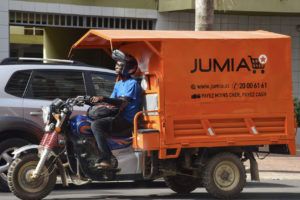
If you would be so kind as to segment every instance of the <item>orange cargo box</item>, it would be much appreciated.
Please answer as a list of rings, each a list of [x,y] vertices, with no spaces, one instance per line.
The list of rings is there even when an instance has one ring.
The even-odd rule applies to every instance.
[[[159,158],[167,158],[178,157],[181,148],[267,145],[287,145],[290,154],[295,154],[295,139],[291,68],[291,46],[290,37],[283,35],[262,31],[240,32],[216,32],[172,31],[142,31],[108,30],[89,30],[72,48],[103,48],[107,50],[117,48],[136,57],[141,71],[144,87],[144,108],[135,118],[134,147],[144,150],[159,150]]]

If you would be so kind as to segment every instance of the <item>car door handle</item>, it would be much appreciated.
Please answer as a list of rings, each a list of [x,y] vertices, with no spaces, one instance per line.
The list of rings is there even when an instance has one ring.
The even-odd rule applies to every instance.
[[[30,112],[29,114],[33,116],[43,115],[42,114],[42,112]]]

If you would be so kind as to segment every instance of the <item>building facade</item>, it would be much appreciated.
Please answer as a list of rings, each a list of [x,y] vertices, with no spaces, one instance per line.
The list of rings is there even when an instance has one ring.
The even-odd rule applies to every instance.
[[[66,58],[70,45],[89,29],[129,29],[164,30],[194,30],[195,22],[195,11],[194,0],[118,0],[8,0],[0,0],[0,59],[11,56],[41,56],[50,58]],[[293,93],[295,97],[300,97],[300,1],[296,0],[215,0],[214,30],[265,30],[292,36]]]

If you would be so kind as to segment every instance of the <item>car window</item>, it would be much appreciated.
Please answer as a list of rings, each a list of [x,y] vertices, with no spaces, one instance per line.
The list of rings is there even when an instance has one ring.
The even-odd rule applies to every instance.
[[[31,82],[31,95],[26,97],[37,99],[47,99],[51,100],[57,98],[66,99],[71,97],[75,97],[81,95],[86,95],[82,72],[74,71],[56,71],[50,70],[52,71],[35,71],[33,78]]]
[[[116,79],[116,77],[117,76],[113,75],[98,73],[92,73],[91,75],[93,84],[95,89],[95,95],[98,96],[110,96],[113,90]]]
[[[10,94],[15,96],[22,97],[31,73],[31,70],[24,70],[22,71],[18,71],[13,74],[9,80],[5,88],[5,91]]]

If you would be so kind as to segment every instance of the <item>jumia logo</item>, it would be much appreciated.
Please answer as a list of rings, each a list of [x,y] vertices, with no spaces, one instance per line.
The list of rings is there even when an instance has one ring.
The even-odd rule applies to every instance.
[[[267,57],[265,54],[261,54],[258,58],[254,58],[248,55],[251,66],[250,68],[245,58],[243,58],[237,62],[234,58],[227,58],[224,63],[219,62],[216,58],[210,58],[208,61],[208,65],[206,65],[206,66],[202,64],[202,60],[201,58],[197,59],[194,60],[194,68],[189,72],[194,73],[199,69],[200,72],[209,72],[213,71],[214,72],[218,71],[223,72],[223,71],[232,72],[237,72],[241,70],[251,71],[252,67],[252,71],[255,75],[256,71],[257,70],[261,70],[261,73],[264,73],[265,64],[267,63]]]

